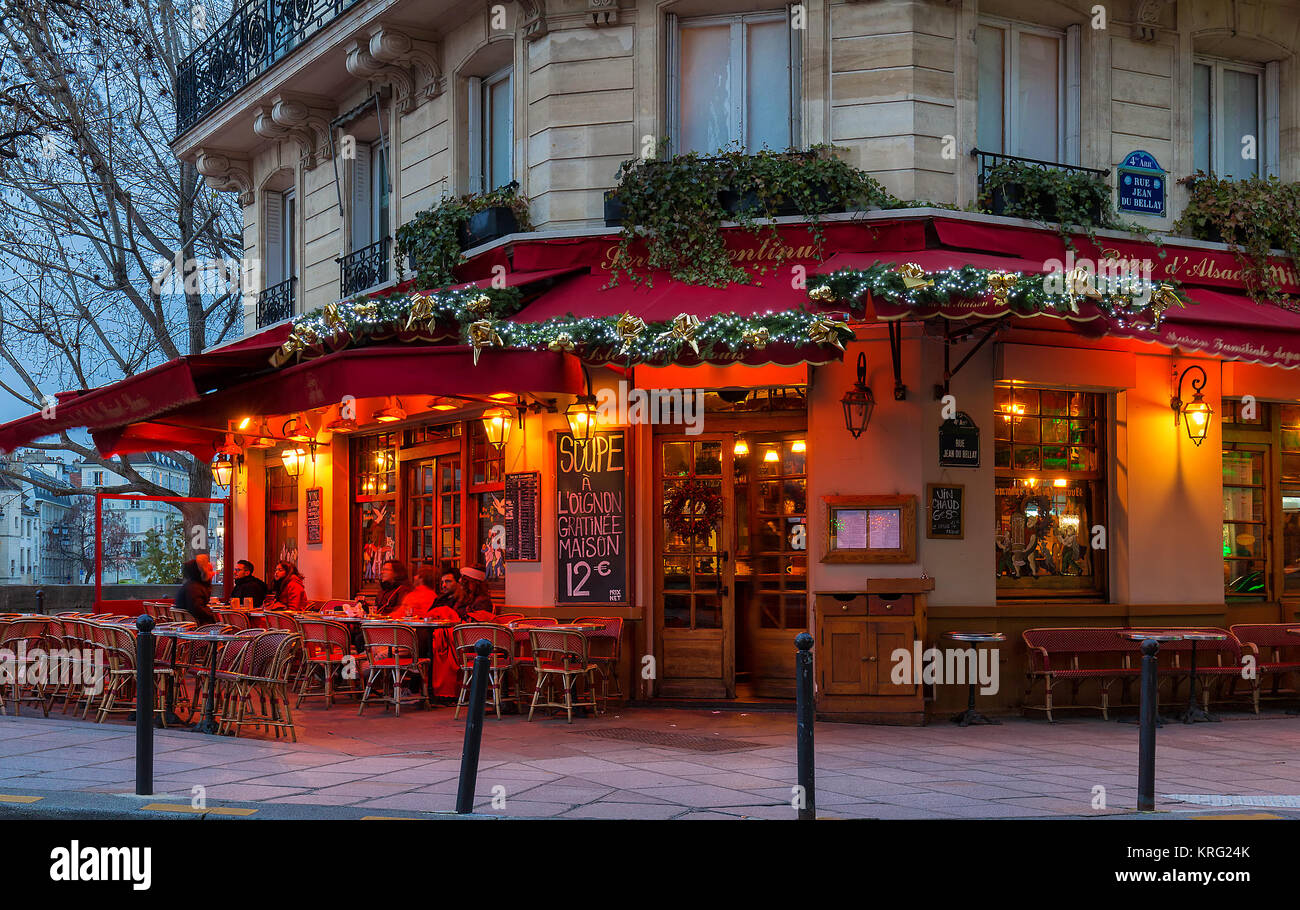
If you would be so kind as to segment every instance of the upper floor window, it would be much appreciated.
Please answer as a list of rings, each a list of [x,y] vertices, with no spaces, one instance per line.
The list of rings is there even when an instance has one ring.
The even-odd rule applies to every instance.
[[[1072,92],[1077,92],[1077,85],[1066,78],[1076,56],[1065,32],[998,20],[981,20],[975,35],[978,67],[977,144],[981,150],[1051,162],[1074,163],[1078,157],[1077,130],[1069,130]]]
[[[469,104],[470,120],[469,131],[471,174],[471,192],[489,192],[513,181],[513,90],[512,67],[508,66],[485,78],[473,77],[469,79]]]
[[[1195,61],[1193,86],[1194,104],[1193,143],[1194,169],[1224,177],[1245,178],[1275,172],[1277,168],[1272,164],[1277,148],[1276,125],[1270,118],[1277,110],[1270,111],[1269,96],[1276,98],[1276,69],[1244,63],[1199,58]]]
[[[784,150],[800,143],[800,30],[790,27],[788,11],[684,19],[669,16],[670,128],[678,152],[710,153],[735,142],[751,153],[764,148]]]
[[[352,249],[357,252],[389,236],[390,183],[389,178],[389,147],[385,140],[356,145],[353,169],[352,204]]]
[[[271,287],[296,276],[296,191],[291,189],[283,192],[268,192],[266,207],[267,230],[266,243],[266,286]],[[152,476],[156,479],[160,472],[154,472]]]

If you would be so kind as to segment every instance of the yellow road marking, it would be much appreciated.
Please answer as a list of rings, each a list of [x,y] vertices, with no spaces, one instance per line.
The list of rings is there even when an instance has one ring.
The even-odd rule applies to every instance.
[[[38,796],[28,796],[0,794],[0,803],[13,803],[30,804],[44,799],[44,797]]]
[[[364,816],[359,820],[418,820],[411,817],[398,817],[376,816]]]
[[[1283,817],[1279,815],[1268,813],[1250,813],[1246,814],[1227,814],[1188,816],[1189,819],[1196,820],[1238,819],[1247,820],[1271,820],[1282,819]]]
[[[249,816],[254,814],[259,810],[253,809],[226,807],[195,808],[191,806],[176,804],[152,803],[141,807],[143,811],[156,811],[198,814],[207,814],[237,816]]]

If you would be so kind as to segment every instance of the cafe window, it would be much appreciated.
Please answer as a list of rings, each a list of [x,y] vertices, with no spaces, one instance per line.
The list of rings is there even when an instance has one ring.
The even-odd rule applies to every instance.
[[[1282,546],[1283,591],[1289,595],[1300,595],[1300,405],[1285,405],[1280,408],[1280,438]]]
[[[1223,519],[1222,529],[1225,596],[1230,601],[1268,600],[1300,596],[1300,405],[1226,400],[1222,401],[1224,443],[1222,470]]]
[[[266,566],[272,566],[279,561],[284,560],[297,565],[298,557],[297,535],[298,515],[298,489],[297,478],[288,474],[281,464],[267,467],[266,486],[267,517],[266,552]]]
[[[409,568],[413,577],[428,568],[439,572],[446,566],[460,567],[462,563],[462,482],[460,453],[455,453],[411,462],[407,474],[407,517],[409,548],[408,554]]]
[[[382,562],[396,557],[397,523],[396,507],[397,493],[396,446],[399,434],[391,432],[353,438],[352,443],[352,467],[353,495],[356,506],[354,546],[357,558],[354,564],[354,581],[358,590],[373,590],[378,586]]]
[[[780,152],[800,143],[800,29],[791,27],[787,10],[677,20],[669,16],[670,130],[678,151],[710,154],[734,142],[752,154],[766,148]]]
[[[1103,396],[1093,393],[1008,386],[997,387],[994,429],[996,568],[998,596],[1070,596],[1099,597],[1105,595],[1104,550],[1091,549],[1092,528],[1105,525],[1104,429],[1105,415]]]
[[[498,485],[503,483],[503,474],[504,456],[502,451],[488,441],[481,420],[470,421],[471,431],[471,446],[473,470],[472,475],[472,482],[475,486],[486,485]]]
[[[479,563],[485,570],[490,586],[498,587],[504,584],[505,563],[504,474],[504,452],[489,442],[481,420],[470,420],[469,447],[472,465],[470,496],[468,506],[472,510],[475,553],[467,554],[467,561]]]
[[[1268,593],[1269,564],[1266,528],[1267,500],[1268,496],[1267,469],[1268,447],[1239,443],[1225,443],[1222,463],[1223,485],[1223,547],[1225,594],[1229,596],[1266,597]]]

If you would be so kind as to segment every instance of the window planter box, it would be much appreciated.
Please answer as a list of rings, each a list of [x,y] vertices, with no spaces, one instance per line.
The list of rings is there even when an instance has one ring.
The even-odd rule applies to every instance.
[[[615,191],[609,190],[604,192],[603,203],[604,224],[608,227],[622,227],[626,217],[625,208]]]
[[[999,216],[1016,217],[1027,217],[1021,213],[1027,207],[1034,207],[1045,216],[1058,212],[1053,200],[1048,200],[1046,205],[1042,199],[1029,199],[1022,183],[1005,182],[994,186],[989,192],[989,206],[992,214]],[[1093,224],[1100,224],[1102,216],[1102,207],[1098,201],[1089,209],[1088,214]],[[1058,215],[1052,220],[1061,221]]]
[[[505,206],[494,206],[478,212],[471,216],[459,232],[460,248],[467,249],[518,231],[519,225],[513,209]]]
[[[719,203],[728,214],[751,212],[760,216],[763,212],[763,201],[756,191],[725,190],[719,193]],[[788,197],[780,196],[768,200],[768,209],[772,217],[789,216],[803,214],[796,203]],[[843,207],[834,204],[828,186],[816,184],[813,188],[812,196],[822,214],[845,211]]]

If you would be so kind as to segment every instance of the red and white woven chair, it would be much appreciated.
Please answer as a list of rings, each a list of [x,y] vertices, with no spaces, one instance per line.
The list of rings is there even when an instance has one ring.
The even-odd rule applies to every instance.
[[[453,627],[453,642],[460,666],[460,683],[454,719],[458,719],[460,709],[467,703],[476,657],[475,646],[480,639],[486,639],[491,645],[489,668],[489,689],[497,718],[501,718],[501,697],[506,675],[515,669],[514,658],[514,635],[511,630],[499,625],[483,623],[468,623]]]
[[[600,671],[598,666],[588,658],[586,635],[580,631],[539,628],[529,629],[530,641],[537,681],[529,713],[530,722],[537,707],[562,708],[566,710],[568,722],[572,723],[573,707],[590,707],[596,709],[596,679]],[[574,685],[579,677],[587,680],[589,698],[585,701],[574,701]],[[563,701],[556,701],[554,685],[557,681],[562,685]],[[543,689],[547,691],[547,701],[541,701]]]
[[[362,633],[369,665],[369,670],[358,715],[362,714],[376,682],[389,683],[390,696],[382,699],[386,707],[391,704],[400,717],[402,682],[413,674],[421,681],[423,693],[419,700],[425,707],[429,707],[430,674],[431,660],[419,656],[418,635],[413,627],[397,623],[368,623],[362,625]]]

